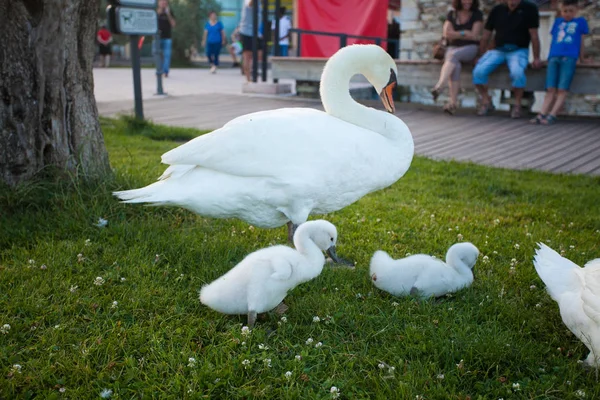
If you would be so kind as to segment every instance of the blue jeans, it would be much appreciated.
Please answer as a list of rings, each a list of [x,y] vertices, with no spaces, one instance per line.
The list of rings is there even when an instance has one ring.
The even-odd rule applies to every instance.
[[[495,49],[487,51],[479,60],[473,71],[473,83],[476,85],[486,85],[490,74],[499,66],[504,63],[507,63],[510,73],[513,88],[524,88],[526,84],[526,78],[525,73],[528,63],[529,48],[517,48],[516,50],[510,51],[502,51]]]
[[[289,52],[289,45],[281,45],[280,43],[279,48],[279,50],[280,56],[287,57]]]
[[[568,91],[574,75],[576,67],[577,59],[570,57],[552,57],[548,59],[546,82],[546,89],[553,88]]]
[[[160,48],[163,54],[163,72],[164,74],[168,74],[170,69],[172,49],[172,39],[161,39],[160,42]]]
[[[206,53],[207,57],[209,60],[210,64],[217,66],[219,65],[219,53],[220,55],[222,45],[221,42],[216,42],[214,43],[207,43],[206,46]]]

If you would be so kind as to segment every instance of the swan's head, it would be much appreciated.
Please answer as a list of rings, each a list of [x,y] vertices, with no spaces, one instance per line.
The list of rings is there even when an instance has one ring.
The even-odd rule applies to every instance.
[[[395,113],[395,108],[393,98],[393,94],[397,84],[397,67],[395,62],[389,54],[382,48],[376,45],[365,45],[360,47],[367,49],[362,65],[361,72],[374,87],[381,99],[387,111],[391,113]]]
[[[354,75],[359,73],[365,76],[369,82],[373,85],[380,97],[387,111],[393,113],[395,110],[393,99],[393,92],[397,84],[397,67],[395,62],[384,49],[376,45],[360,45],[358,44],[345,47],[339,50],[330,59],[325,66],[322,78],[322,82],[329,78],[340,77],[343,79],[349,79]],[[321,85],[321,97],[324,98],[328,93],[329,88],[325,85]]]
[[[336,262],[340,262],[335,251],[335,247],[337,242],[337,230],[335,226],[329,222],[324,220],[316,220],[312,221],[306,222],[299,226],[297,230],[297,234],[308,234],[309,238],[317,245],[317,247],[323,251],[327,251],[327,254]]]
[[[471,243],[467,242],[457,243],[450,247],[447,253],[447,263],[453,265],[460,262],[464,264],[474,272],[474,267],[479,255],[479,251],[476,246]]]

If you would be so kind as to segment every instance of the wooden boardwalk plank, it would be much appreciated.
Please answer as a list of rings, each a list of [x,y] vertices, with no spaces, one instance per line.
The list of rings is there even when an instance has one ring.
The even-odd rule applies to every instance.
[[[495,115],[481,118],[463,111],[451,118],[438,110],[433,111],[423,110],[412,105],[398,104],[397,114],[409,127],[413,135],[417,154],[441,160],[471,161],[479,164],[514,169],[534,169],[559,173],[574,173],[600,176],[600,121],[591,119],[562,119],[553,126],[539,126],[528,124],[526,119],[512,120],[505,115]],[[146,117],[158,123],[212,130],[220,127],[235,117],[249,113],[272,109],[292,107],[307,107],[323,110],[319,101],[288,98],[257,96],[244,96],[228,94],[210,94],[212,95],[169,97],[164,99],[150,100],[144,103]],[[113,116],[119,113],[131,113],[133,103],[127,102],[98,103],[99,114],[106,116]],[[366,101],[367,105],[381,108],[378,102]]]

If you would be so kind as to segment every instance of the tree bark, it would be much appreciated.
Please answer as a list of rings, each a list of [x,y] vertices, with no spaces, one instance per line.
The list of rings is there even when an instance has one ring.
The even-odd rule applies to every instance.
[[[0,0],[0,98],[0,179],[11,186],[27,180],[46,167],[52,166],[89,178],[99,178],[110,172],[108,157],[98,119],[98,114],[93,91],[93,79],[92,66],[94,54],[98,12],[98,0]]]

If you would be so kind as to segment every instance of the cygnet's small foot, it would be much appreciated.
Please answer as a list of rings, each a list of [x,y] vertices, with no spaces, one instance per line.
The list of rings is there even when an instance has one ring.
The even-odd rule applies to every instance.
[[[251,330],[254,326],[257,318],[257,313],[254,311],[249,311],[248,314],[248,325],[247,325]]]
[[[274,310],[277,315],[283,315],[289,308],[287,305],[282,302],[274,309]]]

